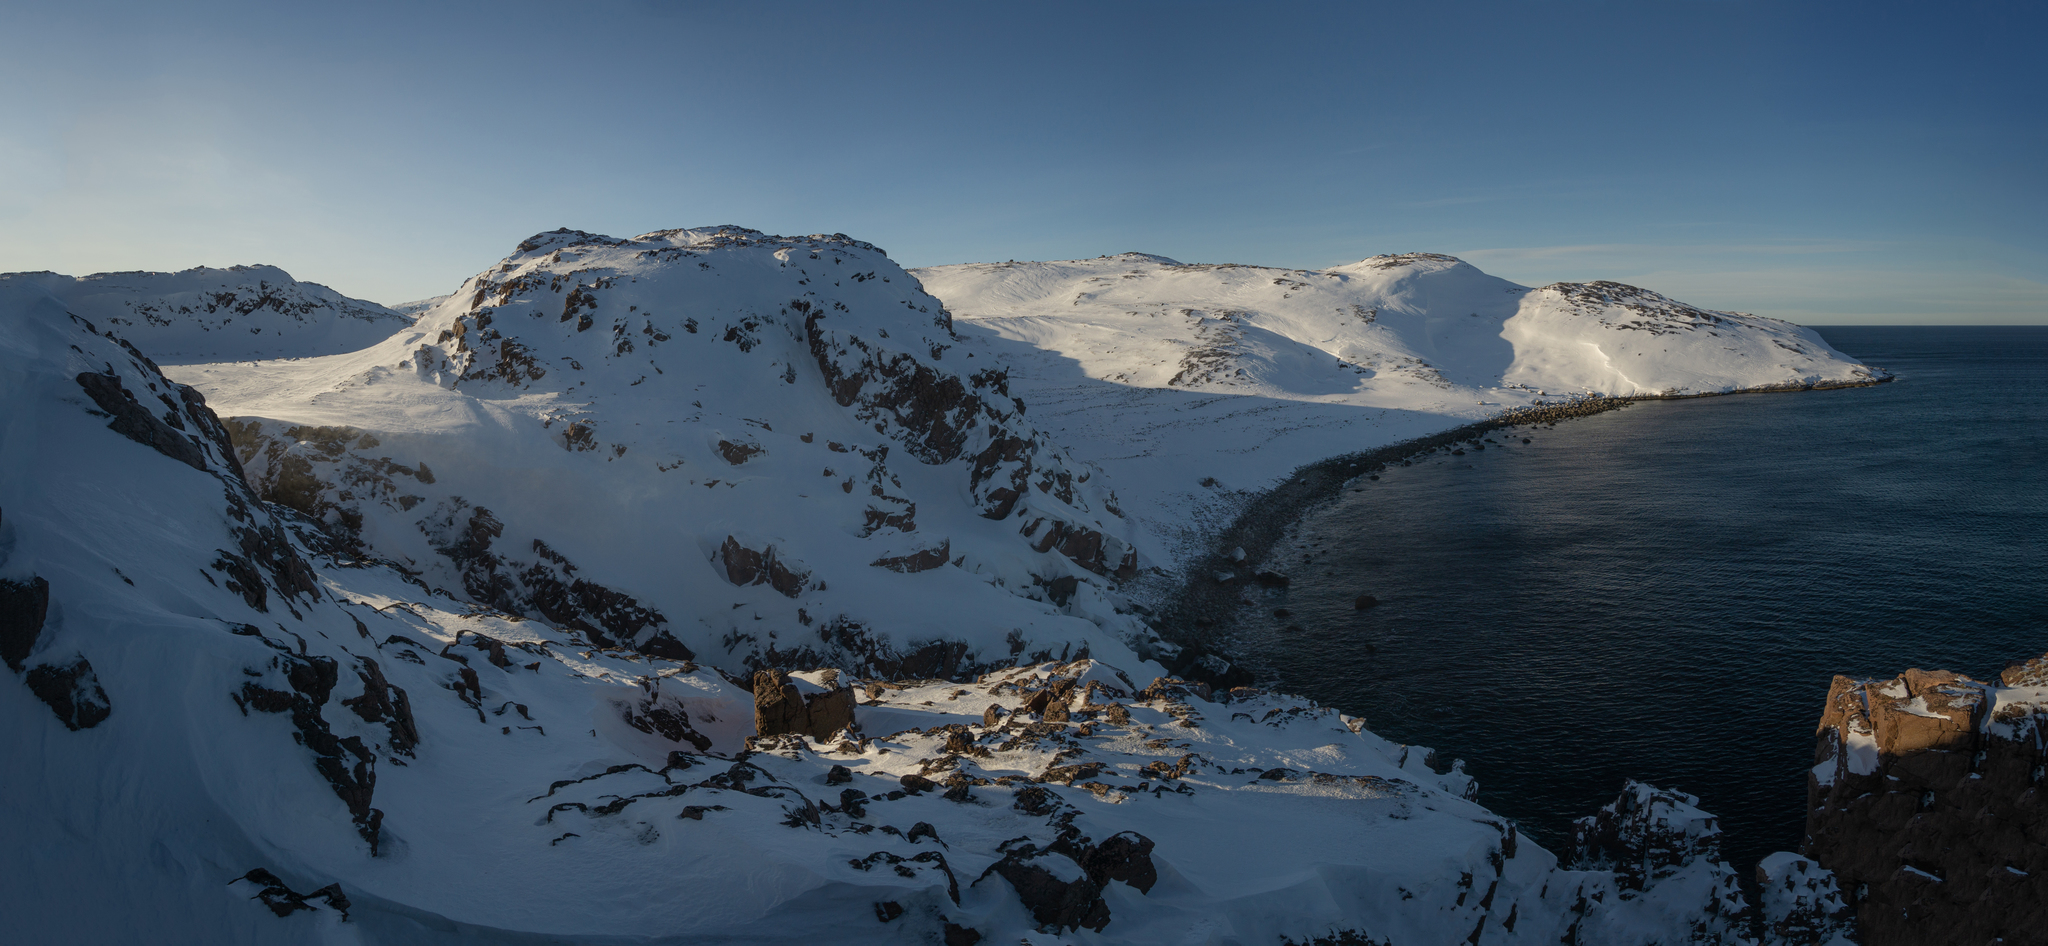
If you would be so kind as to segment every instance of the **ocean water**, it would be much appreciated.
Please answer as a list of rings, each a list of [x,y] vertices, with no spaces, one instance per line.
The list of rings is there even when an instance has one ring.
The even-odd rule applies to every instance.
[[[1295,579],[1287,590],[1259,593],[1235,629],[1235,653],[1289,690],[1364,717],[1378,734],[1465,760],[1486,804],[1562,855],[1570,821],[1612,800],[1627,777],[1694,794],[1725,826],[1724,852],[1745,876],[1764,853],[1798,847],[1816,724],[1832,675],[1891,676],[1909,667],[1950,669],[1988,680],[2010,662],[2048,652],[2048,327],[1821,328],[1835,347],[1902,379],[1871,388],[1651,402],[1514,436],[1489,435],[1502,445],[1393,468],[1309,516],[1269,560]],[[1362,592],[1383,601],[1366,612],[1351,607]]]

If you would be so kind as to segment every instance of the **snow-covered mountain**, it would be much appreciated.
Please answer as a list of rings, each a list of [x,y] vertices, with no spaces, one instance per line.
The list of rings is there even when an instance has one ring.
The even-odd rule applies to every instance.
[[[1128,664],[1152,636],[1114,587],[1140,568],[1128,526],[1100,475],[1042,436],[1008,392],[1003,365],[959,348],[944,308],[877,248],[839,236],[783,238],[730,227],[658,232],[627,240],[567,231],[538,235],[378,346],[327,358],[185,367],[172,375],[203,389],[228,420],[249,479],[268,497],[323,520],[362,554],[396,561],[439,589],[584,633],[599,642],[738,667],[836,666],[887,676],[953,676],[1017,662],[1094,655]]]
[[[34,285],[57,296],[72,312],[115,331],[163,364],[308,357],[354,351],[385,339],[411,322],[409,316],[377,304],[350,298],[320,284],[299,281],[275,266],[235,266],[224,269],[201,267],[173,273],[145,272],[104,273],[75,278],[51,273],[0,274],[0,283]]]
[[[1832,349],[1811,329],[1764,317],[1704,310],[1617,283],[1561,283],[1533,289],[1490,276],[1452,257],[1426,253],[1381,256],[1318,272],[1238,265],[1188,265],[1155,255],[1131,253],[1088,260],[952,265],[912,271],[952,311],[966,350],[1011,363],[1011,389],[1032,408],[1035,420],[1076,455],[1105,468],[1149,545],[1140,546],[1154,560],[1169,561],[1188,551],[1214,522],[1218,497],[1236,489],[1261,490],[1304,463],[1433,433],[1509,409],[1574,395],[1673,396],[1870,383],[1890,376]]]

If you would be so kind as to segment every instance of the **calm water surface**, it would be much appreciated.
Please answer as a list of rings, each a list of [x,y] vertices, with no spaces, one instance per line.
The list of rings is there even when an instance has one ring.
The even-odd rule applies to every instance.
[[[1724,821],[1726,852],[1745,875],[1762,854],[1799,845],[1815,724],[1832,674],[1889,676],[1909,667],[1953,669],[1986,679],[2012,660],[2048,652],[2048,328],[1910,328],[1821,328],[1836,348],[1901,375],[1902,381],[1872,388],[1647,403],[1511,438],[1460,457],[1444,455],[1391,470],[1308,518],[1271,560],[1296,578],[1290,590],[1264,594],[1237,630],[1240,652],[1291,690],[1364,717],[1379,734],[1465,759],[1486,803],[1558,852],[1569,820],[1612,800],[1626,776],[1695,794]],[[1350,608],[1360,592],[1384,602],[1365,613]]]

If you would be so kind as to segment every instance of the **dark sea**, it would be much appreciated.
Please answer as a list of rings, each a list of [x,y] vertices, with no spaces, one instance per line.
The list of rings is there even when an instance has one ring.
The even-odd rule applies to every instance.
[[[1569,821],[1613,800],[1627,777],[1694,794],[1723,821],[1725,854],[1745,877],[1764,853],[1798,849],[1817,720],[1833,674],[1889,677],[1912,666],[1993,678],[2007,663],[2048,652],[2048,327],[1828,327],[1819,330],[1839,351],[1898,374],[1900,381],[1868,388],[1649,402],[1535,431],[1488,435],[1502,445],[1395,466],[1311,515],[1267,561],[1293,576],[1291,588],[1265,593],[1236,629],[1236,653],[1287,689],[1363,717],[1378,734],[1466,760],[1483,802],[1563,857]],[[1381,599],[1376,609],[1353,611],[1360,593]]]

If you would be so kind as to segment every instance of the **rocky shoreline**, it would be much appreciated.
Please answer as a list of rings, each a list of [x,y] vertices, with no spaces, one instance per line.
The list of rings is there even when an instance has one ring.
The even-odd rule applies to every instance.
[[[1272,547],[1311,510],[1336,498],[1350,481],[1411,461],[1434,451],[1477,440],[1494,431],[1552,426],[1558,422],[1616,410],[1647,398],[1584,397],[1506,411],[1494,417],[1367,451],[1340,455],[1303,466],[1284,481],[1251,499],[1228,526],[1216,534],[1209,552],[1188,567],[1186,579],[1153,622],[1164,638],[1183,649],[1166,663],[1178,675],[1225,687],[1251,684],[1250,672],[1231,664],[1212,630],[1229,624],[1240,605],[1240,590],[1246,583],[1260,580],[1260,569]]]

